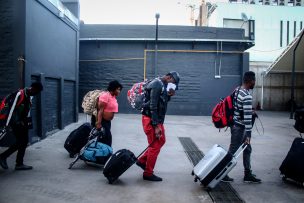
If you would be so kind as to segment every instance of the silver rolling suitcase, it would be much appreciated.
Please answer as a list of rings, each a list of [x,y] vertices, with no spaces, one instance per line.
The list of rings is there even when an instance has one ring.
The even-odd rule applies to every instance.
[[[233,168],[236,164],[237,162],[237,158],[244,150],[247,146],[246,144],[241,145],[235,154],[230,154],[232,153],[228,152],[218,144],[215,144],[207,153],[203,158],[194,168],[191,174],[195,176],[194,180],[196,183],[198,179],[202,184],[203,185],[209,189],[213,189]]]

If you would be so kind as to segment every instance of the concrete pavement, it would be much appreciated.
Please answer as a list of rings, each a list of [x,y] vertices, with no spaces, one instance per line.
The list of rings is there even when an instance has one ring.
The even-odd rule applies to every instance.
[[[0,169],[0,203],[42,203],[84,202],[89,203],[102,202],[106,203],[131,202],[160,203],[175,202],[179,203],[192,202],[212,202],[208,193],[197,183],[193,183],[193,178],[190,174],[193,168],[184,151],[178,137],[190,137],[201,150],[205,153],[216,143],[228,148],[230,137],[229,131],[219,131],[213,127],[210,117],[196,116],[167,116],[165,125],[167,141],[159,156],[154,172],[165,180],[161,182],[149,182],[142,180],[142,170],[134,164],[115,184],[109,185],[102,173],[102,169],[86,165],[83,161],[78,161],[71,170],[67,169],[71,160],[63,147],[63,143],[70,132],[85,121],[85,116],[81,114],[78,123],[71,124],[64,129],[29,147],[26,152],[25,163],[35,166],[33,171],[13,171],[14,166],[15,154],[8,159],[9,170]],[[304,189],[282,182],[278,168],[287,154],[293,140],[298,134],[292,127],[294,121],[289,119],[289,113],[267,112],[259,112],[265,131],[264,135],[259,135],[255,128],[252,137],[252,145],[253,149],[252,160],[253,172],[263,180],[263,184],[246,184],[242,182],[243,174],[242,160],[241,156],[237,165],[229,175],[236,180],[231,184],[245,202],[304,202]],[[141,126],[141,115],[117,114],[112,123],[113,145],[113,151],[123,148],[128,148],[137,155],[147,146],[146,139]],[[261,125],[257,123],[258,129],[262,131]]]

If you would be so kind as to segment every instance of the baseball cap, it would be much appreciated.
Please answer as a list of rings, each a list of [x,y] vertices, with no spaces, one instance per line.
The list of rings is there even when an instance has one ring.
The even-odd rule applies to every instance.
[[[178,86],[180,79],[179,73],[175,71],[170,71],[169,74],[174,78],[176,87],[176,91],[178,88]]]

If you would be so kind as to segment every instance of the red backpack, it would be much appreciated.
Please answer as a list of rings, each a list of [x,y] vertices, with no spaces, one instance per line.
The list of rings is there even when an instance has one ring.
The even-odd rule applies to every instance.
[[[215,127],[217,128],[221,128],[233,126],[234,105],[234,99],[235,93],[236,91],[238,92],[236,98],[238,95],[240,87],[238,90],[235,90],[234,90],[232,94],[223,99],[213,108],[212,113],[212,122],[213,122]]]
[[[19,91],[20,93],[20,95],[17,101],[15,108],[19,106],[23,102],[25,97],[24,90],[22,89],[10,94],[4,98],[1,102],[0,107],[0,120],[2,120],[2,121],[7,119],[11,108],[15,99],[16,96]]]

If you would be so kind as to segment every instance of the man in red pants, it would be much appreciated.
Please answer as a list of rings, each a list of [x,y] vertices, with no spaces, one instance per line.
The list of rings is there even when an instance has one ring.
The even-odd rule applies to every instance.
[[[175,71],[172,71],[167,74],[159,78],[152,80],[145,88],[146,95],[145,102],[146,105],[143,107],[142,116],[142,123],[144,131],[147,136],[148,143],[152,145],[148,149],[138,160],[136,164],[144,170],[143,177],[144,180],[153,181],[162,181],[162,178],[155,175],[153,170],[155,166],[157,158],[161,148],[165,143],[166,139],[165,136],[164,121],[167,108],[167,104],[171,96],[175,95],[175,90],[173,88],[167,90],[167,86],[170,88],[169,83],[175,84],[177,91],[179,80],[180,80],[179,73]]]

